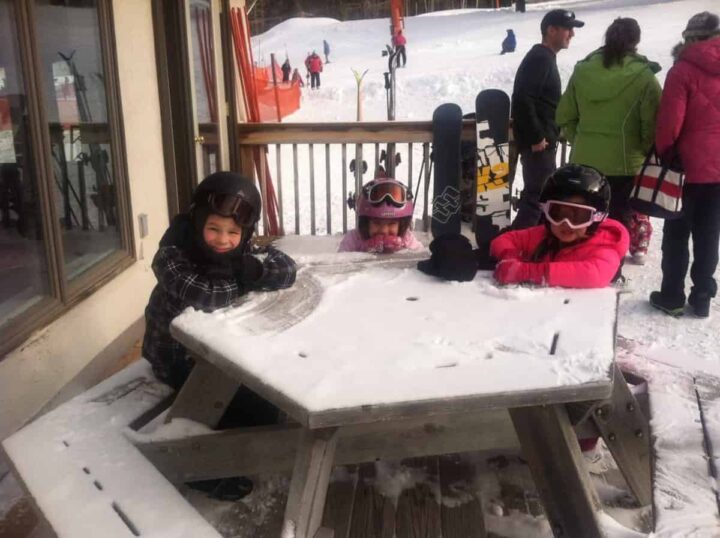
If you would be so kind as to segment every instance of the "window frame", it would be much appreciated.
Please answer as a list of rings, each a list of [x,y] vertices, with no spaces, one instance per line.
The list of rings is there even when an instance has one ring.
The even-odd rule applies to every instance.
[[[63,235],[59,218],[54,202],[53,180],[54,176],[50,154],[51,145],[48,118],[43,100],[43,73],[39,55],[34,1],[12,0],[17,37],[25,92],[27,97],[29,133],[28,142],[34,158],[33,169],[37,183],[39,209],[48,276],[48,294],[30,308],[14,317],[0,329],[0,362],[12,350],[16,348],[35,331],[44,327],[67,312],[81,301],[113,279],[137,261],[133,223],[122,110],[112,0],[97,0],[98,25],[104,80],[110,148],[112,156],[110,164],[116,189],[116,207],[120,240],[119,249],[96,263],[70,282],[66,279],[63,248]]]

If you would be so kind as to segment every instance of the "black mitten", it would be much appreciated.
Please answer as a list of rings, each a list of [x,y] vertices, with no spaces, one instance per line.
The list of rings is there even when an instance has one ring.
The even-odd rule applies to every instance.
[[[460,234],[444,234],[434,239],[430,245],[431,259],[418,262],[418,269],[433,276],[437,276],[446,280],[461,281],[470,281],[475,277],[478,262],[476,256],[468,239]]]
[[[240,284],[245,285],[252,284],[258,281],[263,274],[264,269],[262,261],[251,255],[245,254],[232,261],[236,279]]]

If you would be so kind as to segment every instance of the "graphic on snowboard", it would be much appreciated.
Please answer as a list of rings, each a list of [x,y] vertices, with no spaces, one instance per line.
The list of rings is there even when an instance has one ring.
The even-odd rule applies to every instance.
[[[510,99],[505,92],[496,89],[482,90],[476,98],[476,115],[477,148],[478,152],[476,202],[474,228],[478,245],[488,242],[511,223],[510,209],[511,205],[511,181],[509,152],[509,123]]]
[[[433,192],[431,231],[434,238],[444,234],[459,234],[461,223],[461,198],[460,194],[461,156],[460,146],[462,126],[462,111],[457,104],[445,103],[436,108],[433,114],[433,152],[432,157],[434,165]]]

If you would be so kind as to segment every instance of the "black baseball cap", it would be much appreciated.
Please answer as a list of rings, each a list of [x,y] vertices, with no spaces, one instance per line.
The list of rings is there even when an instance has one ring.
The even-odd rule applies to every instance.
[[[546,30],[549,26],[555,26],[567,28],[579,28],[584,26],[584,22],[576,19],[573,11],[561,9],[556,9],[548,12],[543,18],[541,22],[541,32],[544,34]]]

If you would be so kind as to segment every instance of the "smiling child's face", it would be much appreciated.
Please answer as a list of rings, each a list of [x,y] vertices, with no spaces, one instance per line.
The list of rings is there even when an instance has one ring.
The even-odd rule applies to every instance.
[[[207,219],[203,228],[203,238],[205,242],[211,249],[217,253],[224,253],[235,249],[240,243],[242,239],[242,228],[238,226],[234,219],[230,217],[224,217],[214,214],[210,214]]]
[[[399,235],[399,219],[369,219],[368,226],[368,233],[371,238],[377,235],[395,236]]]

